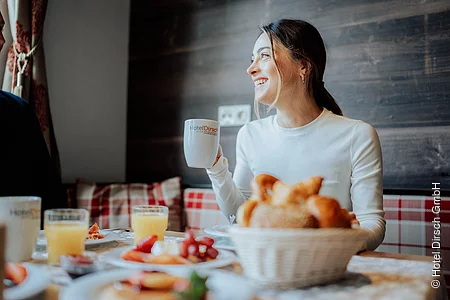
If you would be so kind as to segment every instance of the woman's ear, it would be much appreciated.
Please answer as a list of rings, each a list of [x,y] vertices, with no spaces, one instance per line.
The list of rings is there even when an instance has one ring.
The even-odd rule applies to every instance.
[[[299,71],[299,75],[302,79],[302,82],[305,83],[305,79],[306,79],[309,73],[310,68],[310,64],[308,62],[304,61],[303,60],[300,64]]]

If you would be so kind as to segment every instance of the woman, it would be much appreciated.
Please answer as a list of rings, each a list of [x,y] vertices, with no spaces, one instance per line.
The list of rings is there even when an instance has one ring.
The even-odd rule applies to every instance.
[[[255,108],[260,103],[276,109],[276,115],[250,122],[241,128],[237,137],[237,158],[235,171],[233,177],[229,171],[227,159],[223,156],[220,148],[215,164],[207,172],[211,180],[221,210],[227,216],[236,213],[237,209],[251,194],[250,183],[254,176],[263,173],[268,173],[287,183],[291,184],[305,180],[312,176],[323,176],[324,180],[320,193],[337,199],[344,208],[355,213],[361,227],[370,230],[371,234],[368,240],[366,249],[373,250],[379,246],[385,235],[385,223],[382,198],[382,163],[380,142],[377,133],[373,127],[361,121],[343,117],[341,110],[324,86],[323,77],[326,61],[326,53],[323,41],[317,29],[307,22],[296,20],[280,20],[261,28],[262,32],[255,43],[252,56],[252,61],[247,71],[255,85]]]

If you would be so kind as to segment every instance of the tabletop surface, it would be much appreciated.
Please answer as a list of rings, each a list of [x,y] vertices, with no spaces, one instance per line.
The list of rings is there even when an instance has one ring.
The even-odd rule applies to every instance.
[[[441,283],[441,288],[432,288],[431,283],[432,279],[432,257],[370,251],[366,251],[357,256],[353,256],[348,266],[346,274],[342,280],[333,284],[296,290],[282,291],[266,290],[258,292],[253,299],[267,300],[272,299],[280,299],[291,300],[302,298],[327,299],[349,299],[349,297],[356,299],[414,299],[447,299],[445,291],[445,282]],[[60,289],[71,282],[70,278],[60,267],[51,267],[45,264],[45,261],[34,260],[29,261],[50,269],[52,283],[47,288],[44,295],[38,299],[57,300]],[[132,241],[128,236],[121,240],[92,246],[85,249],[101,254],[116,248],[129,246]],[[221,269],[224,269],[242,275],[245,280],[240,264],[237,262]],[[174,237],[183,237],[184,233],[167,231],[165,236]]]

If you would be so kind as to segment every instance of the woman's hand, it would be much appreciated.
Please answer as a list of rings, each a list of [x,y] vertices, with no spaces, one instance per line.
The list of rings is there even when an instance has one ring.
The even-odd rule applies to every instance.
[[[213,166],[217,163],[219,159],[222,155],[222,149],[220,143],[218,149],[218,150],[215,161],[214,162]]]
[[[360,223],[356,218],[356,214],[353,212],[349,212],[349,215],[352,229],[353,228],[360,228]],[[367,251],[366,245],[364,245],[364,247],[357,252],[356,255],[358,255],[363,252]]]
[[[356,214],[353,212],[349,212],[349,215],[352,228],[358,228],[360,227],[360,223],[356,218]]]

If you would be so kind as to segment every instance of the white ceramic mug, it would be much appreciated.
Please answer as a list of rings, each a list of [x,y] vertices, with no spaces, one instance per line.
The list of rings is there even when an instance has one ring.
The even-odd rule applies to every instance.
[[[185,121],[184,132],[184,154],[188,166],[194,168],[211,168],[216,158],[219,145],[220,133],[220,126],[218,121],[203,119],[191,119]]]
[[[18,197],[0,197],[0,223],[4,223],[6,226],[6,242],[5,257],[7,261],[14,262],[29,260],[32,258],[32,254],[36,246],[36,240],[40,230],[41,210],[41,197],[23,196]]]

